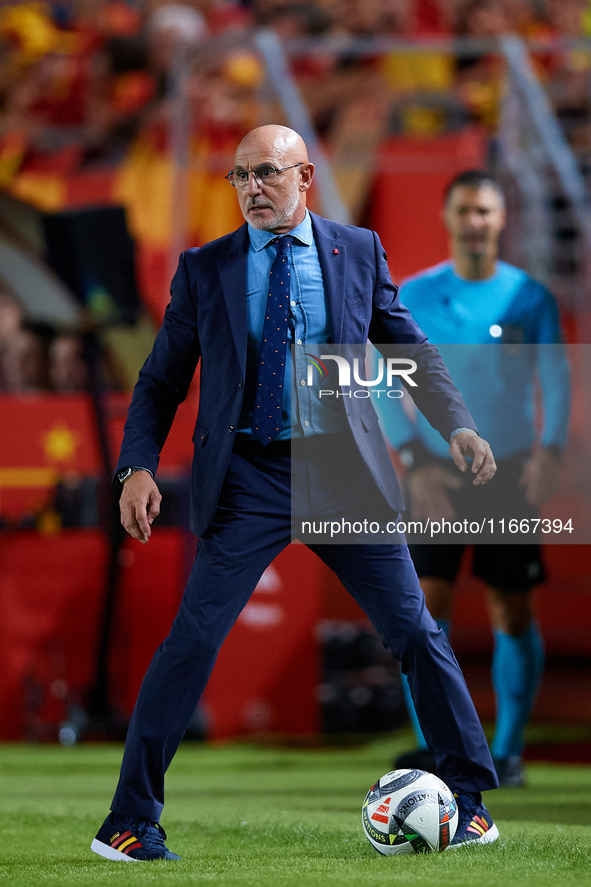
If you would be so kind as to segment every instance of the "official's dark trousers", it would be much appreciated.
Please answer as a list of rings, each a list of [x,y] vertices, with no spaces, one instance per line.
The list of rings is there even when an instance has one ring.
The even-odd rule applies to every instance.
[[[213,523],[199,541],[194,564],[171,632],[155,653],[142,684],[129,727],[119,783],[110,809],[132,818],[146,818],[158,822],[164,803],[164,776],[191,719],[214,666],[221,645],[249,599],[265,569],[291,540],[290,502],[291,490],[291,462],[289,453],[237,446],[232,454]],[[449,643],[428,612],[406,545],[325,544],[309,546],[336,574],[373,623],[387,649],[398,659],[408,679],[423,733],[436,758],[438,772],[453,790],[478,791],[496,787],[498,782],[484,735],[463,677]],[[245,663],[237,663],[237,680]]]

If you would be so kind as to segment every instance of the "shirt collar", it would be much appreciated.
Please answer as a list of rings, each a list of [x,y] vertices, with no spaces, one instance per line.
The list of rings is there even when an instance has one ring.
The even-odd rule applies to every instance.
[[[305,217],[301,223],[293,229],[287,233],[294,238],[301,244],[305,246],[310,246],[313,242],[313,234],[311,218],[307,209],[306,210]],[[265,248],[269,243],[277,237],[276,233],[256,229],[248,224],[248,231],[251,245],[256,252],[258,252]]]

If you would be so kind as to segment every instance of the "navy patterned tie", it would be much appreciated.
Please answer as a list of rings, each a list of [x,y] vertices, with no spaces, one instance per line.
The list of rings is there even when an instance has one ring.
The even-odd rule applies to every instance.
[[[252,431],[255,439],[266,445],[274,439],[281,430],[282,424],[282,411],[285,371],[290,289],[290,276],[288,250],[294,238],[290,236],[283,236],[272,242],[277,243],[277,254],[270,271],[269,289],[260,350],[256,392],[253,411]]]

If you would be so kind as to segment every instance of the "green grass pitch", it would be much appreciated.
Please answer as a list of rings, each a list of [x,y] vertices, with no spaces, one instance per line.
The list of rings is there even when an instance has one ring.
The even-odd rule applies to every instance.
[[[444,884],[459,887],[528,887],[591,885],[591,767],[536,764],[528,766],[528,785],[525,789],[499,790],[484,797],[502,835],[494,845],[421,856],[383,858],[372,849],[361,831],[361,804],[370,785],[390,768],[391,756],[410,745],[409,732],[354,748],[308,750],[239,744],[211,746],[186,745],[181,748],[167,776],[167,803],[162,822],[168,833],[168,845],[183,857],[182,863],[111,863],[90,852],[89,845],[106,813],[115,786],[121,754],[121,746],[80,746],[69,750],[54,746],[0,746],[0,884],[5,885],[138,885],[153,882],[170,887],[194,885],[223,885],[227,887],[419,887]]]

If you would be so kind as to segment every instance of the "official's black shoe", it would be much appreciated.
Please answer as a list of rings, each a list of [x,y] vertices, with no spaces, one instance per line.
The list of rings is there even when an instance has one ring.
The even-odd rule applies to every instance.
[[[181,857],[171,852],[165,845],[166,833],[159,823],[153,821],[125,819],[116,818],[113,812],[106,819],[91,844],[91,850],[105,858],[114,861],[131,861],[180,860]]]
[[[523,761],[521,757],[517,756],[512,756],[504,759],[493,759],[499,782],[499,787],[523,787],[526,783]]]
[[[451,849],[472,844],[486,844],[494,842],[499,836],[499,832],[482,800],[480,793],[454,792],[458,807],[459,820],[455,835],[449,847]]]
[[[428,749],[416,749],[403,753],[393,760],[393,769],[418,769],[438,775],[437,772],[435,759],[433,753]]]

